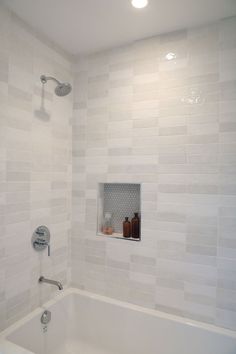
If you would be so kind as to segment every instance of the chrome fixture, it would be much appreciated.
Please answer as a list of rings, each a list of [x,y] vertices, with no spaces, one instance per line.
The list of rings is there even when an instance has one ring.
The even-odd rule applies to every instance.
[[[41,323],[45,325],[47,325],[51,320],[51,312],[49,310],[45,310],[42,315],[41,318]]]
[[[50,256],[50,233],[49,229],[45,226],[42,225],[42,226],[37,227],[37,228],[34,232],[31,240],[33,248],[37,251],[42,251],[46,248],[48,248],[48,256]]]
[[[40,276],[39,281],[39,283],[46,283],[57,286],[59,290],[63,290],[63,285],[58,281],[53,280],[49,279],[44,278],[46,277]]]
[[[55,94],[60,97],[68,95],[71,92],[72,88],[71,84],[66,82],[67,83],[63,83],[59,81],[55,78],[50,76],[41,75],[40,79],[43,84],[46,84],[48,80],[52,80],[52,81],[56,82],[57,85],[55,89]]]

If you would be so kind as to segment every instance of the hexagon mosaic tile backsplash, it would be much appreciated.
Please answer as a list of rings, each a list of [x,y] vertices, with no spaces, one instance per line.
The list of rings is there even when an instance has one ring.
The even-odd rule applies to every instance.
[[[104,186],[104,212],[112,212],[112,219],[114,231],[118,233],[122,233],[123,227],[123,222],[126,216],[131,220],[134,215],[134,212],[140,212],[140,184],[129,184],[109,183],[105,183]]]

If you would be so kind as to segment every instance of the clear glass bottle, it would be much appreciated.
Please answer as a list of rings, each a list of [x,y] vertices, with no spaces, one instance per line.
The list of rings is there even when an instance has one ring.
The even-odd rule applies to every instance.
[[[131,222],[130,222],[128,217],[125,217],[125,221],[123,223],[123,237],[127,238],[131,237]]]
[[[139,239],[140,237],[140,220],[138,214],[138,212],[136,212],[135,214],[134,212],[134,217],[132,218],[131,225],[131,230],[132,238]]]
[[[113,231],[112,220],[112,213],[106,212],[103,220],[102,229],[103,234],[110,235],[112,235]]]

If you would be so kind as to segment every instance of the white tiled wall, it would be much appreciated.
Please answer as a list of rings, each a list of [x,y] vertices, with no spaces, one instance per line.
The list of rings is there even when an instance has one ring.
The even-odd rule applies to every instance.
[[[71,192],[71,139],[72,95],[61,98],[54,95],[53,88],[53,83],[48,83],[42,96],[42,86],[39,79],[41,74],[47,74],[54,75],[62,80],[72,81],[70,61],[63,55],[54,50],[52,44],[42,41],[18,19],[4,8],[0,6],[0,230],[0,330],[38,306],[39,302],[49,297],[53,288],[45,284],[38,286],[37,281],[40,274],[61,280],[66,286],[68,275],[68,256],[69,236],[71,224],[70,218]],[[42,224],[47,225],[51,231],[51,258],[47,257],[47,253],[37,254],[31,247],[31,236],[35,227]]]
[[[34,308],[51,295],[51,286],[38,286],[37,281],[40,274],[61,280],[66,285],[69,280],[69,271],[71,188],[71,139],[73,144],[73,200],[71,261],[72,285],[120,299],[226,327],[236,329],[236,157],[236,19],[232,18],[207,27],[164,35],[86,58],[77,63],[75,76],[73,134],[71,138],[72,95],[61,98],[54,95],[52,83],[47,83],[44,93],[38,77],[42,74],[49,74],[72,83],[71,60],[51,44],[41,39],[2,6],[0,12],[0,267],[0,330]],[[98,182],[142,183],[142,243],[127,242],[96,237],[97,187]],[[34,227],[44,223],[50,228],[52,236],[52,256],[35,253],[31,247],[30,240]],[[177,58],[169,61],[164,57],[170,52]]]
[[[164,35],[135,43],[131,45],[91,56],[79,61],[76,69],[73,132],[73,214],[72,237],[72,285],[134,303],[225,327],[236,329],[236,112],[236,19],[232,18],[206,27]],[[98,182],[109,182],[142,183],[142,243],[133,243],[96,236],[96,191]],[[175,58],[169,61],[165,58],[167,53],[174,53]]]

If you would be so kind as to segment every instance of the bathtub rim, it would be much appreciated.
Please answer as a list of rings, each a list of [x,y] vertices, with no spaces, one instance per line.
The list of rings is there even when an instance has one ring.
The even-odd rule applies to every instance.
[[[219,327],[215,325],[209,324],[175,315],[174,315],[160,311],[159,310],[146,308],[141,306],[118,300],[102,295],[92,293],[88,291],[70,287],[66,289],[60,294],[56,294],[53,299],[48,301],[11,325],[2,331],[0,333],[0,344],[3,342],[7,342],[13,344],[7,338],[10,334],[16,330],[35,317],[42,314],[42,311],[49,308],[55,304],[59,301],[71,295],[78,295],[117,306],[129,309],[136,311],[156,317],[165,319],[169,320],[186,325],[222,335],[232,338],[236,339],[236,332],[230,329]],[[25,353],[32,353],[29,351],[25,350]]]

